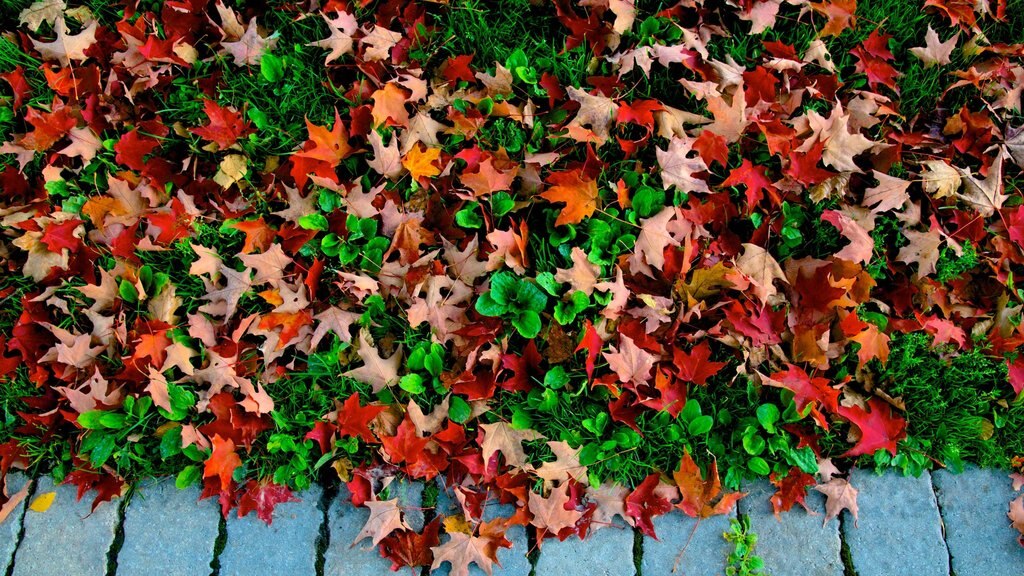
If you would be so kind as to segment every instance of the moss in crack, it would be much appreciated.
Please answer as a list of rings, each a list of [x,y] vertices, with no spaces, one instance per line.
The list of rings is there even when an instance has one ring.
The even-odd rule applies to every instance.
[[[211,569],[211,576],[219,576],[220,567],[220,557],[223,551],[226,546],[228,534],[227,535],[226,519],[222,514],[219,519],[218,534],[214,544],[213,558],[210,563]]]
[[[843,563],[844,571],[844,576],[859,576],[854,565],[850,548],[845,538],[844,525],[846,521],[844,513],[838,516],[839,526],[839,531],[841,546],[841,559]]]
[[[331,504],[337,497],[339,491],[336,482],[323,487],[318,507],[322,514],[322,519],[316,543],[316,548],[315,571],[316,576],[324,576],[324,570],[326,559],[326,554],[330,541],[329,511]]]
[[[118,556],[123,544],[125,536],[124,529],[124,523],[127,506],[129,502],[129,498],[124,498],[118,503],[117,516],[117,520],[114,537],[107,554],[106,576],[115,576],[117,572]]]
[[[636,572],[636,576],[642,576],[642,564],[644,548],[643,547],[643,536],[639,530],[634,530],[633,555],[633,560]]]

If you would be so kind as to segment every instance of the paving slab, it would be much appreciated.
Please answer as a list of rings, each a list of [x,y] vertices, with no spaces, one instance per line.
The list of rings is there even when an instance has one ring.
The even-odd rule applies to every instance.
[[[125,512],[124,527],[124,540],[118,555],[117,576],[151,576],[157,566],[162,576],[206,576],[210,574],[215,544],[219,529],[219,508],[216,499],[199,500],[201,490],[195,486],[182,490],[177,490],[173,477],[161,480],[145,482],[138,486]]]
[[[328,528],[330,540],[325,556],[324,575],[373,576],[390,573],[391,562],[381,556],[376,547],[372,546],[368,538],[353,547],[351,545],[370,517],[370,510],[365,507],[356,507],[351,504],[349,491],[343,484],[328,509]],[[416,482],[402,482],[393,483],[388,489],[388,499],[397,497],[402,508],[406,522],[416,531],[421,531],[424,524],[424,513],[422,509],[422,498],[423,484]]]
[[[528,557],[529,545],[526,527],[516,525],[509,528],[504,536],[512,543],[512,548],[499,548],[497,552],[498,564],[493,566],[493,576],[516,576],[529,574],[532,567]],[[435,510],[436,515],[448,515],[461,513],[452,491],[447,489],[439,478],[438,485],[439,490]],[[482,520],[488,521],[501,517],[511,517],[515,512],[515,507],[509,504],[501,504],[495,500],[484,502]],[[448,576],[451,569],[450,564],[445,563],[432,572],[430,576]],[[485,576],[485,572],[473,564],[469,571],[470,576]],[[446,541],[448,537],[442,536],[442,542]]]
[[[776,576],[800,575],[807,576],[844,576],[844,567],[841,557],[841,542],[838,520],[834,519],[823,526],[825,497],[812,489],[808,494],[806,500],[808,507],[816,514],[811,514],[798,505],[788,512],[781,513],[779,520],[775,517],[770,499],[777,489],[767,481],[744,484],[743,489],[748,495],[738,502],[738,511],[748,517],[752,531],[758,536],[755,553],[764,560],[766,574]]]
[[[45,477],[38,481],[33,498],[55,491],[55,498],[51,506],[44,512],[25,511],[24,520],[24,536],[14,558],[14,576],[60,575],[65,576],[100,576],[106,573],[108,552],[114,540],[118,522],[118,500],[101,504],[94,512],[90,511],[94,494],[87,493],[81,500],[77,500],[77,487],[70,485],[55,486],[51,478]]]
[[[943,537],[939,512],[929,473],[925,472],[918,478],[902,476],[891,470],[880,476],[869,470],[855,469],[851,476],[851,483],[858,491],[859,520],[856,524],[848,511],[844,511],[843,536],[849,547],[853,566],[859,576],[887,576],[895,574],[913,574],[917,576],[949,576],[949,556]]]
[[[18,543],[18,539],[29,498],[25,498],[22,502],[0,525],[0,567],[5,574],[13,558]],[[7,477],[8,496],[12,496],[20,490],[28,483],[29,479],[26,475],[12,471]]]
[[[225,547],[219,557],[220,565],[219,576],[251,576],[255,574],[278,575],[311,575],[315,573],[318,540],[324,515],[318,507],[322,492],[320,486],[315,486],[295,496],[302,500],[276,505],[270,527],[253,513],[241,518],[232,513],[227,520],[227,539]]]
[[[732,546],[723,536],[730,528],[730,519],[735,518],[735,508],[729,514],[710,517],[699,521],[675,510],[654,519],[654,525],[658,540],[644,536],[641,572],[644,576],[659,575],[670,575],[680,553],[685,545],[686,549],[679,562],[678,570],[674,574],[681,576],[721,576],[724,572],[728,555],[732,550]]]
[[[947,544],[952,561],[952,568],[957,576],[1020,576],[1024,571],[1024,548],[1017,543],[1018,533],[1011,528],[1007,517],[1008,503],[1017,496],[1007,473],[1001,470],[981,469],[971,467],[960,474],[938,471],[934,473],[933,479],[945,527]]]
[[[590,533],[584,541],[574,536],[562,542],[552,539],[544,540],[536,566],[536,574],[541,575],[572,576],[634,576],[636,572],[633,553],[635,535],[632,529],[620,523]]]

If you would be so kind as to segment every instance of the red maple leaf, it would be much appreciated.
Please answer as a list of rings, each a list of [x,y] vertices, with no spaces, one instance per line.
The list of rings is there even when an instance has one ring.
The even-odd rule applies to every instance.
[[[359,393],[357,392],[347,398],[338,413],[337,419],[338,431],[343,435],[361,438],[367,443],[379,443],[377,439],[369,428],[369,423],[378,417],[387,407],[382,405],[371,405],[361,406]]]
[[[191,132],[205,139],[215,143],[221,150],[229,148],[240,138],[252,132],[251,124],[242,118],[241,112],[228,107],[223,107],[214,101],[207,99],[204,103],[204,112],[209,120],[208,125],[191,129]]]
[[[676,368],[676,373],[681,379],[705,387],[708,378],[718,373],[723,367],[728,366],[726,362],[709,361],[711,352],[708,342],[704,340],[688,352],[678,348],[673,350],[673,362]]]
[[[781,512],[788,511],[796,504],[802,505],[809,513],[814,513],[807,505],[805,501],[808,487],[816,485],[816,481],[813,475],[804,472],[797,467],[792,467],[785,477],[780,478],[773,472],[770,477],[771,483],[777,487],[777,491],[770,498],[774,513],[777,519]]]
[[[583,337],[575,351],[587,350],[587,357],[585,362],[585,366],[589,381],[593,381],[593,373],[595,369],[596,360],[604,343],[589,319],[585,321]]]
[[[771,386],[786,388],[794,393],[794,401],[798,410],[802,413],[809,405],[811,414],[821,427],[827,430],[829,426],[826,417],[819,411],[819,406],[833,413],[838,413],[840,391],[832,387],[828,379],[819,377],[812,378],[801,368],[792,364],[787,364],[787,370],[774,373],[766,383]]]
[[[156,138],[140,135],[139,129],[137,128],[123,135],[114,147],[116,162],[136,171],[144,171],[146,167],[145,157],[152,153],[161,144]]]
[[[274,507],[279,504],[289,502],[299,502],[298,498],[294,497],[292,492],[288,487],[277,484],[271,481],[261,481],[249,480],[246,484],[238,502],[238,516],[243,517],[255,510],[258,518],[264,521],[268,526],[272,524]]]
[[[241,460],[235,450],[235,443],[231,440],[215,434],[211,440],[213,448],[212,453],[206,461],[204,467],[204,478],[211,478],[215,477],[219,479],[221,490],[225,490],[231,485],[233,473],[241,464]]]
[[[379,549],[382,557],[386,558],[392,562],[391,571],[397,571],[401,568],[406,567],[429,566],[433,561],[433,553],[431,548],[439,545],[439,532],[441,519],[439,515],[422,529],[422,533],[417,533],[411,530],[400,529],[393,532],[382,540],[379,544]]]
[[[625,504],[626,513],[634,519],[636,526],[643,534],[658,540],[653,525],[653,517],[668,513],[672,508],[670,501],[659,495],[655,491],[660,481],[660,474],[652,473],[626,497]]]
[[[868,411],[857,405],[849,407],[839,405],[838,414],[855,426],[860,433],[860,437],[853,448],[844,453],[842,457],[849,457],[870,454],[883,449],[895,456],[897,452],[897,443],[906,437],[906,420],[894,412],[892,406],[877,397],[872,397],[868,403]]]
[[[761,201],[766,192],[775,206],[781,204],[781,199],[773,183],[766,175],[764,166],[756,166],[745,158],[740,166],[732,170],[729,177],[721,185],[725,187],[743,185],[746,189],[747,207],[749,211]]]

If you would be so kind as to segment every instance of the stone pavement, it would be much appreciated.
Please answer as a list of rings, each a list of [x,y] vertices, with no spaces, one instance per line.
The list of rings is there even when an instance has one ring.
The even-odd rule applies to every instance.
[[[198,490],[176,491],[171,480],[145,482],[130,501],[90,510],[90,499],[75,501],[75,488],[40,479],[22,505],[0,526],[0,567],[6,575],[24,576],[213,575],[363,576],[390,574],[390,564],[364,543],[349,547],[368,516],[365,508],[352,508],[344,490],[324,494],[318,487],[299,495],[300,501],[279,505],[270,528],[254,517],[221,519],[213,500],[197,502]],[[754,552],[765,561],[765,573],[774,576],[892,576],[896,575],[1017,576],[1024,574],[1024,553],[1006,516],[1008,501],[1016,495],[1005,472],[971,469],[958,476],[942,471],[912,479],[855,470],[851,481],[859,491],[859,521],[847,513],[823,526],[824,499],[812,491],[807,500],[816,516],[797,509],[776,520],[767,501],[773,489],[764,482],[743,487],[749,493],[734,513],[746,516],[759,540]],[[508,534],[515,547],[498,552],[503,566],[495,566],[494,576],[645,576],[670,574],[678,559],[678,574],[689,576],[722,576],[731,546],[721,535],[729,529],[729,516],[697,521],[676,512],[654,519],[659,540],[644,537],[623,524],[599,530],[587,540],[547,541],[539,551],[530,550],[533,536],[519,526]],[[407,510],[407,520],[418,530],[436,511],[423,508],[423,485],[403,482],[390,490]],[[55,491],[55,502],[43,513],[28,508],[35,497]],[[435,508],[442,513],[454,509],[451,494],[441,490]],[[488,503],[484,517],[506,516],[511,509]],[[13,475],[11,487],[16,490],[27,479]],[[437,573],[448,574],[447,563]],[[474,566],[470,574],[484,574]]]

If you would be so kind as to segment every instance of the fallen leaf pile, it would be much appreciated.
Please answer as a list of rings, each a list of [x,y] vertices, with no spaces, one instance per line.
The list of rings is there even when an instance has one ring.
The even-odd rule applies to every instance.
[[[729,464],[723,483],[770,475],[779,492],[771,499],[777,513],[802,503],[811,486],[827,496],[827,522],[845,508],[856,515],[856,492],[832,461],[847,470],[858,456],[886,452],[895,457],[909,430],[903,401],[873,379],[894,337],[921,332],[949,356],[977,349],[1007,366],[1009,376],[997,394],[1009,402],[1024,389],[1021,279],[1024,278],[1024,205],[1017,184],[1024,166],[1024,46],[991,39],[983,31],[1008,27],[1005,1],[927,0],[928,32],[919,45],[896,46],[884,23],[859,18],[857,0],[685,0],[640,10],[632,0],[553,0],[529,9],[559,25],[550,54],[577,54],[577,69],[557,69],[520,51],[494,62],[469,53],[445,57],[440,15],[465,8],[420,0],[275,4],[215,0],[133,2],[95,13],[87,6],[40,0],[27,6],[0,38],[0,386],[17,387],[0,447],[0,469],[51,469],[99,504],[121,494],[140,461],[150,474],[177,474],[179,486],[199,482],[225,513],[254,511],[269,523],[274,508],[323,472],[346,480],[354,500],[372,515],[354,544],[369,538],[396,567],[451,564],[453,574],[466,574],[473,563],[489,573],[509,525],[532,526],[543,543],[626,523],[656,537],[652,518],[676,509],[697,519],[728,512],[743,493],[723,487],[718,467],[726,456],[708,431],[731,425],[728,412],[691,399],[729,390],[780,398],[783,412],[757,411],[774,459]],[[391,491],[392,478],[442,479],[460,511],[415,532]],[[910,114],[904,56],[945,84],[940,100]],[[671,447],[661,461],[622,471],[621,460],[659,429]],[[275,123],[299,100],[301,123],[287,131]],[[515,505],[515,515],[494,519],[482,513],[495,502]],[[743,436],[749,454],[769,456],[761,436]],[[638,479],[634,486],[609,482],[618,472]]]

